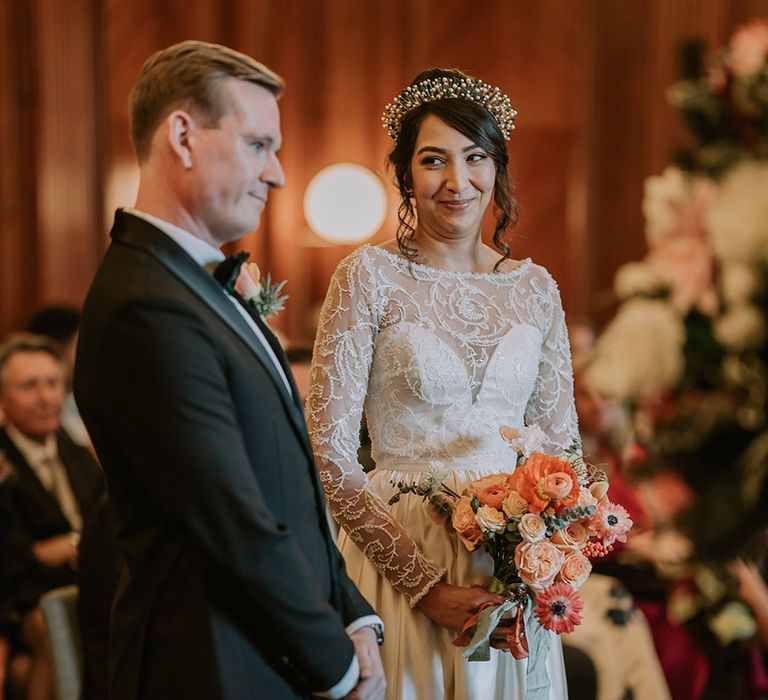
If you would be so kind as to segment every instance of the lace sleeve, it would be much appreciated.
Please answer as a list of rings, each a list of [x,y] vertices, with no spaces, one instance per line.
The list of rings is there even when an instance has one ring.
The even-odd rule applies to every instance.
[[[559,291],[555,282],[547,272],[545,289],[540,292],[543,313],[548,319],[548,324],[544,326],[544,335],[536,385],[527,405],[525,416],[526,425],[538,424],[547,436],[547,442],[544,448],[547,453],[558,455],[572,445],[573,441],[578,438],[578,424],[574,401],[572,362],[567,329]]]
[[[360,424],[367,388],[379,318],[375,300],[375,273],[368,270],[360,255],[354,254],[342,262],[334,275],[321,311],[311,370],[311,384],[306,403],[307,422],[321,478],[333,515],[379,572],[414,606],[445,573],[428,559],[394,518],[387,504],[369,488],[368,480],[357,458]]]

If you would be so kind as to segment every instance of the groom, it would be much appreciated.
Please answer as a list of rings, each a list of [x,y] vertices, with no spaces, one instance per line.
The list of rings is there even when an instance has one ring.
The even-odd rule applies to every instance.
[[[251,58],[221,46],[189,40],[156,53],[143,66],[131,95],[131,134],[140,165],[140,185],[135,209],[117,212],[110,247],[93,282],[84,307],[75,375],[75,396],[106,474],[125,566],[112,610],[109,671],[111,700],[227,699],[323,697],[381,698],[385,686],[377,643],[382,623],[347,577],[325,521],[325,507],[303,421],[299,396],[279,344],[258,315],[205,271],[224,258],[218,247],[256,228],[271,189],[283,186],[284,175],[277,154],[281,144],[278,100],[283,86],[281,78]]]

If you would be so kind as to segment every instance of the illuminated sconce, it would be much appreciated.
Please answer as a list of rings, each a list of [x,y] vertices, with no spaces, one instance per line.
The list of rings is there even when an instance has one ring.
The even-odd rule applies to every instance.
[[[352,244],[368,239],[380,229],[386,214],[386,192],[379,178],[367,168],[351,163],[339,163],[325,168],[314,176],[307,187],[304,198],[304,209],[306,220],[313,231],[322,239],[333,244]]]

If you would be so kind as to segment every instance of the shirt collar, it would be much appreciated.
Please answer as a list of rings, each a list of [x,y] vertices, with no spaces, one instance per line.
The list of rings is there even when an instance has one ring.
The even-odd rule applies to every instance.
[[[12,423],[8,422],[5,427],[8,436],[30,466],[35,467],[48,460],[53,459],[57,459],[58,455],[56,436],[53,434],[47,437],[45,443],[40,443],[28,437],[16,428]]]
[[[203,267],[220,262],[225,259],[225,255],[217,248],[189,232],[173,224],[148,213],[132,208],[125,208],[126,212],[134,216],[141,218],[150,223],[174,240],[198,264]]]

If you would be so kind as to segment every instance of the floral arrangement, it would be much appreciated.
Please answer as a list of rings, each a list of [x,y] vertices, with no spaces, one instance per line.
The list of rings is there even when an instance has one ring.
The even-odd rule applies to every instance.
[[[454,533],[470,552],[482,547],[492,558],[494,568],[489,590],[509,599],[505,604],[487,607],[471,618],[454,642],[469,660],[488,660],[490,652],[490,635],[504,614],[515,616],[516,638],[506,640],[516,659],[529,656],[528,642],[538,633],[530,628],[534,619],[542,629],[555,633],[570,632],[580,622],[583,603],[577,591],[585,582],[592,568],[589,559],[606,555],[616,541],[624,542],[632,523],[625,509],[608,501],[606,497],[608,485],[603,472],[584,463],[577,443],[561,458],[527,450],[544,435],[537,426],[514,429],[504,426],[500,434],[517,453],[517,466],[513,473],[493,474],[474,481],[460,495],[445,485],[446,476],[433,468],[417,483],[395,482],[398,491],[389,502],[396,503],[403,494],[416,494],[426,501],[450,532]]]
[[[638,469],[639,476],[674,475],[692,496],[673,524],[693,543],[692,556],[673,572],[658,572],[669,581],[668,611],[672,620],[696,624],[721,646],[741,641],[755,630],[744,618],[752,614],[740,603],[727,562],[736,556],[749,557],[750,537],[764,527],[768,494],[768,170],[768,22],[757,19],[734,32],[728,47],[705,60],[701,44],[689,44],[685,50],[685,79],[670,88],[670,104],[679,109],[693,139],[676,163],[646,181],[643,202],[648,252],[643,260],[627,263],[615,274],[614,291],[620,303],[615,317],[599,338],[585,378],[596,393],[623,400],[630,409],[635,435],[647,451],[647,460]],[[715,579],[725,583],[719,586],[707,585]]]
[[[768,22],[757,19],[740,27],[734,32],[726,49],[706,61],[703,43],[696,41],[688,42],[683,49],[683,79],[668,90],[668,99],[679,111],[694,140],[694,144],[680,153],[680,160],[690,170],[695,170],[716,176],[731,167],[742,158],[768,158],[768,67],[765,60],[768,55]]]

